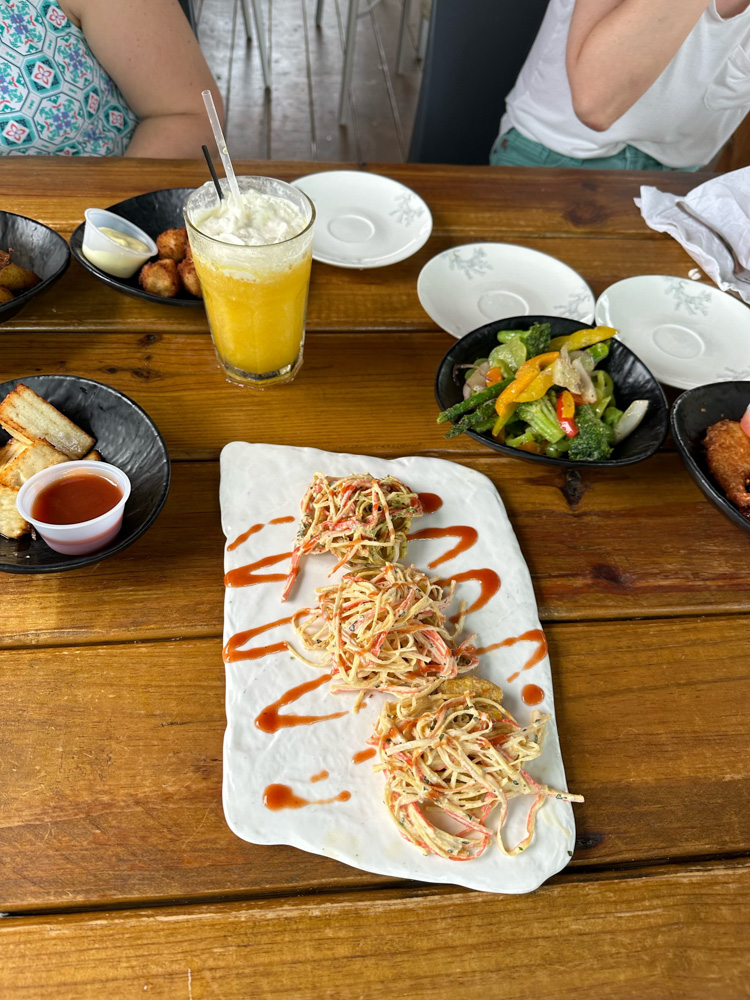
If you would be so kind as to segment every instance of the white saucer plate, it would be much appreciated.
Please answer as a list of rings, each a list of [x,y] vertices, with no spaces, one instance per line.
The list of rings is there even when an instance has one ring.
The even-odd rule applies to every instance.
[[[313,258],[320,262],[347,268],[370,268],[386,266],[408,258],[423,246],[432,232],[432,216],[426,203],[413,191],[395,180],[367,172],[342,170],[321,172],[299,178],[292,183],[313,201],[316,212]]]
[[[565,317],[590,323],[594,313],[594,296],[584,279],[566,264],[542,252],[512,244],[487,242],[463,245],[445,251],[430,260],[420,272],[417,287],[420,303],[433,321],[455,337],[459,337],[491,321],[525,315],[541,315]]]
[[[595,316],[598,324],[616,327],[621,340],[638,355],[659,381],[684,390],[715,382],[750,380],[750,309],[740,301],[712,286],[677,277],[658,275],[644,275],[621,280],[606,289],[596,303]]]

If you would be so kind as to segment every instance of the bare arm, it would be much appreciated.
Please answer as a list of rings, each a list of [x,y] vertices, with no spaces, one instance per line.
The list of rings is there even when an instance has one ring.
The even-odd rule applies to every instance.
[[[607,129],[639,99],[657,79],[677,52],[708,5],[709,0],[576,0],[571,22],[566,53],[567,70],[575,113],[584,124],[598,132]]]
[[[204,88],[212,91],[219,113],[223,115],[221,96],[196,39],[176,0],[63,0],[64,10],[81,28],[93,53],[121,91],[127,103],[140,120],[126,152],[126,156],[190,158],[200,157],[203,142],[215,147],[201,96]]]

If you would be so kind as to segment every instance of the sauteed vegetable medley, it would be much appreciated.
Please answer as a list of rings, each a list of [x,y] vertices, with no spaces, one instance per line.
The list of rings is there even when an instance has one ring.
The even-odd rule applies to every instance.
[[[529,452],[584,461],[603,461],[611,456],[613,448],[640,424],[648,408],[648,400],[635,400],[623,411],[617,407],[613,382],[609,373],[596,367],[609,353],[608,340],[618,332],[610,327],[585,328],[569,335],[551,339],[549,323],[534,323],[529,330],[499,331],[498,344],[486,358],[481,358],[466,367],[463,401],[441,412],[436,420],[453,424],[445,437],[453,437],[467,430],[490,432],[500,443]]]

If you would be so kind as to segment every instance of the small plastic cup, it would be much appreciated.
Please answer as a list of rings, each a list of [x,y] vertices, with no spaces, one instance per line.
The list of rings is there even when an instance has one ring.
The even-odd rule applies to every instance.
[[[142,229],[122,217],[103,209],[90,208],[85,211],[85,224],[82,247],[83,254],[95,266],[113,276],[123,278],[129,278],[144,264],[157,253],[156,243]],[[124,246],[101,231],[101,227],[107,227],[127,236],[137,239],[147,247],[147,251],[143,252]]]
[[[122,524],[124,508],[131,491],[131,485],[128,476],[119,469],[104,462],[80,460],[61,463],[44,469],[30,477],[20,488],[16,500],[17,508],[21,516],[33,526],[47,545],[55,551],[68,555],[79,555],[95,552],[107,546],[118,534]],[[76,523],[64,524],[50,524],[34,518],[31,512],[39,492],[51,483],[73,472],[84,471],[107,479],[121,490],[122,495],[117,504],[108,511],[93,519]]]

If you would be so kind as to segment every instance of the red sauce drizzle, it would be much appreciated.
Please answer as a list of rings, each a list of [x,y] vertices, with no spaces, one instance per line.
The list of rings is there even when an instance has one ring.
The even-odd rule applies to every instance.
[[[287,574],[258,574],[254,571],[274,564],[291,557],[291,551],[268,556],[253,563],[233,569],[226,573],[224,579],[225,586],[238,587],[255,585],[261,583],[287,580]]]
[[[447,537],[455,537],[459,539],[458,543],[443,555],[429,563],[429,568],[434,568],[446,561],[458,555],[476,543],[478,536],[477,530],[472,527],[456,525],[442,528],[425,528],[407,535],[407,539],[411,540],[422,539],[433,539]]]
[[[327,779],[329,776],[329,772],[326,770],[322,770],[310,778],[311,783],[315,783],[319,781]]]
[[[356,753],[352,757],[352,761],[356,764],[362,763],[372,758],[376,755],[376,750],[373,748],[369,748]]]
[[[532,641],[537,643],[537,648],[524,665],[522,670],[528,670],[545,657],[548,649],[545,633],[540,629],[531,629],[522,634],[485,647],[478,648],[476,653],[481,654],[506,646],[512,646],[519,642],[526,641]],[[514,673],[507,678],[508,682],[514,681],[519,676],[520,671]]]
[[[258,659],[270,653],[288,650],[288,643],[284,641],[248,650],[238,649],[255,636],[276,627],[291,622],[291,615],[262,626],[239,632],[232,636],[225,645],[223,652],[224,663]]]
[[[266,808],[276,811],[283,809],[296,809],[315,804],[326,804],[338,801],[344,802],[351,798],[351,792],[343,791],[336,796],[328,799],[312,800],[305,799],[295,794],[289,786],[281,784],[271,784],[264,789],[263,801]]]
[[[525,704],[529,706],[535,706],[541,703],[545,696],[544,691],[538,686],[534,684],[526,684],[522,690],[522,699]]]
[[[256,524],[240,535],[232,542],[227,547],[229,551],[234,550],[251,536],[259,531],[267,525],[287,523],[294,521],[294,516],[284,516],[273,519],[268,522],[260,523]]]
[[[423,510],[424,514],[429,514],[434,512],[441,508],[443,504],[443,499],[438,495],[433,493],[426,492],[422,493],[418,493],[417,495]]]
[[[309,692],[319,687],[331,679],[332,674],[328,673],[290,689],[276,701],[262,710],[255,720],[256,727],[267,734],[277,733],[280,729],[312,724],[324,721],[335,719],[347,714],[346,712],[339,712],[321,716],[281,715],[279,709],[290,704]]]
[[[480,593],[476,601],[465,610],[467,614],[485,606],[499,589],[501,584],[500,578],[496,572],[490,569],[477,569],[454,575],[450,578],[436,581],[439,585],[448,586],[452,578],[457,583],[475,579],[480,585]],[[457,614],[450,619],[454,622],[459,618]]]

